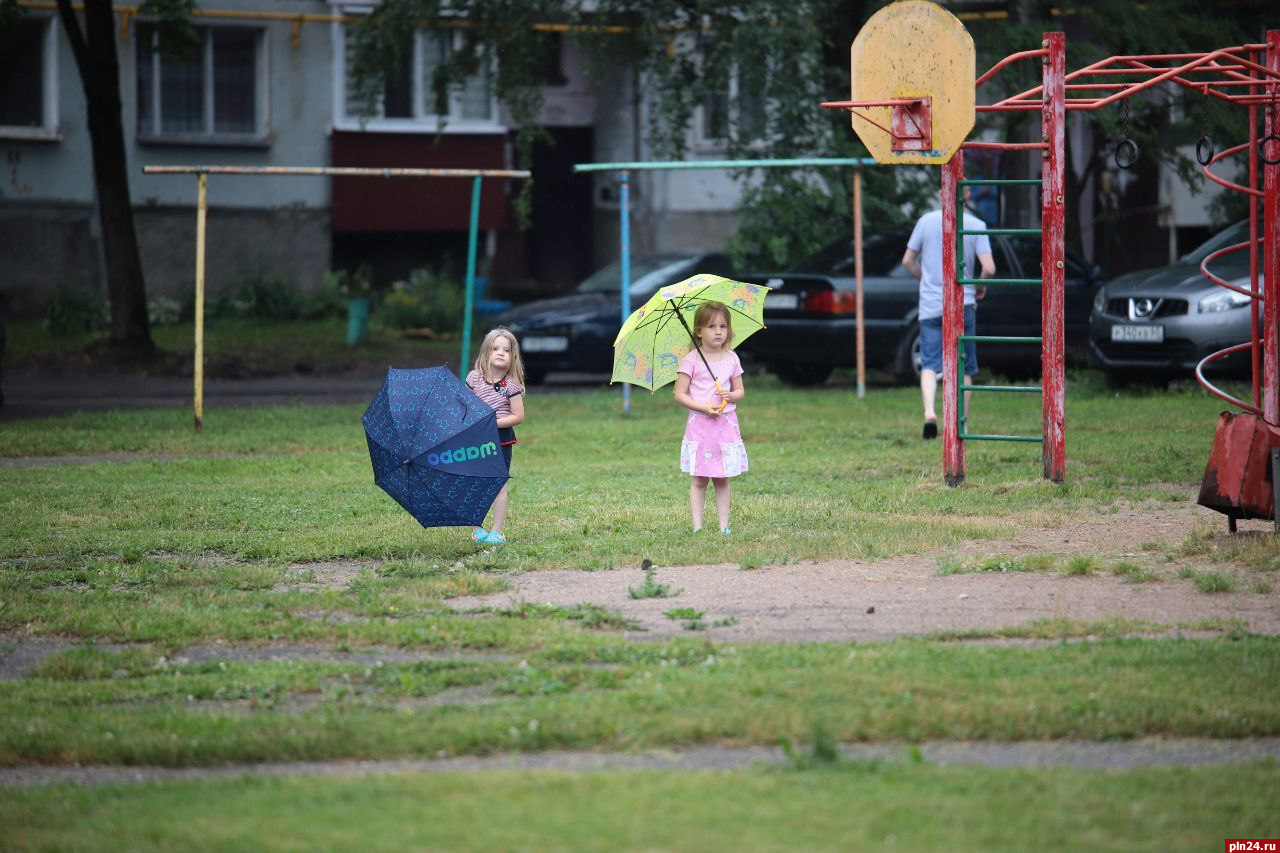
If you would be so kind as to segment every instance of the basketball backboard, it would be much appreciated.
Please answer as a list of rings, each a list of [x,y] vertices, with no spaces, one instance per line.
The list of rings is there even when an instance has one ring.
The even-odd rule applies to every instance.
[[[851,45],[851,101],[842,105],[852,110],[851,124],[873,158],[885,164],[945,164],[970,134],[975,118],[975,52],[973,41],[963,24],[944,8],[926,0],[900,0],[873,14]]]

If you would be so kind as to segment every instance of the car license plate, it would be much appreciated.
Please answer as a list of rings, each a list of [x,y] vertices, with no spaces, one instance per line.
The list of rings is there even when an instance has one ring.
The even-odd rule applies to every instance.
[[[770,293],[766,300],[767,307],[777,310],[793,310],[797,308],[799,304],[799,300],[798,295],[794,294],[776,293]]]
[[[1164,338],[1164,327],[1160,325],[1113,325],[1111,331],[1111,340],[1115,342],[1162,343]]]
[[[521,343],[521,347],[527,352],[565,352],[568,348],[568,338],[563,336],[528,336]]]

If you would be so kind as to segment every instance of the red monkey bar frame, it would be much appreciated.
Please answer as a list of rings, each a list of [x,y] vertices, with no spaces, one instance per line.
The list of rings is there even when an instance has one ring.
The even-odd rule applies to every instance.
[[[1280,31],[1269,31],[1265,44],[1248,44],[1201,53],[1113,56],[1067,74],[1065,68],[1065,36],[1061,33],[1045,33],[1040,49],[1012,53],[975,80],[978,89],[1013,62],[1039,58],[1042,66],[1042,85],[976,108],[977,112],[1040,111],[1042,141],[1029,143],[965,142],[942,170],[944,252],[943,377],[943,459],[946,484],[958,485],[965,477],[964,427],[960,399],[962,389],[958,352],[963,331],[963,285],[968,279],[961,270],[957,194],[964,178],[963,153],[966,148],[1041,152],[1042,324],[1042,437],[968,435],[977,438],[1042,442],[1043,477],[1059,484],[1065,480],[1064,344],[1065,112],[1095,110],[1167,82],[1249,109],[1250,140],[1211,157],[1203,172],[1210,180],[1264,202],[1261,237],[1256,203],[1250,205],[1250,239],[1206,257],[1200,268],[1209,281],[1251,295],[1252,340],[1209,355],[1196,368],[1197,379],[1209,391],[1235,405],[1263,416],[1270,424],[1280,424],[1280,299],[1268,299],[1259,286],[1259,245],[1264,246],[1265,279],[1280,285]],[[1237,400],[1205,380],[1202,368],[1213,360],[1250,348],[1253,362],[1253,403]],[[1223,255],[1248,248],[1250,256],[1250,287],[1246,289],[1228,283],[1208,270],[1211,263]],[[1209,168],[1227,157],[1248,151],[1249,187],[1238,185],[1214,175]],[[857,107],[891,105],[900,111],[912,100],[830,102],[823,106],[855,111]],[[1257,133],[1258,107],[1266,109],[1262,138]],[[991,283],[1016,285],[1035,284],[1035,280],[995,280]],[[1037,390],[1033,387],[976,387],[980,390]],[[880,128],[899,138],[897,121],[894,130]],[[1024,181],[991,181],[995,183],[1028,183]],[[1259,319],[1259,299],[1265,312]]]

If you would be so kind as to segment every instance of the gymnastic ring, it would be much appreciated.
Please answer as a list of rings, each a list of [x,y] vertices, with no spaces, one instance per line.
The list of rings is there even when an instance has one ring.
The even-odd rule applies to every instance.
[[[1263,137],[1259,141],[1259,156],[1266,165],[1275,165],[1280,164],[1280,153],[1278,153],[1275,159],[1267,159],[1266,152],[1267,144],[1273,140],[1276,144],[1278,149],[1280,149],[1280,134],[1273,133]]]
[[[1207,134],[1202,134],[1197,143],[1196,148],[1196,160],[1202,167],[1209,165],[1213,158],[1215,151],[1212,141]],[[1202,153],[1205,146],[1207,146],[1208,150],[1207,154]]]
[[[1119,141],[1115,149],[1114,155],[1114,159],[1117,166],[1122,169],[1129,170],[1133,168],[1139,157],[1139,150],[1135,141],[1128,138],[1124,138]],[[1127,150],[1132,150],[1132,156],[1127,159],[1122,159],[1121,153]]]

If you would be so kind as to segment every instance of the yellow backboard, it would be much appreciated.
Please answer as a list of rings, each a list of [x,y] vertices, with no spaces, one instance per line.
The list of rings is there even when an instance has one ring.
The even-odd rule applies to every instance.
[[[851,119],[854,130],[877,162],[891,164],[946,163],[967,137],[975,121],[975,52],[973,41],[963,24],[951,13],[928,0],[900,0],[875,13],[857,35],[851,47],[851,101],[901,100],[915,103],[857,108]]]

